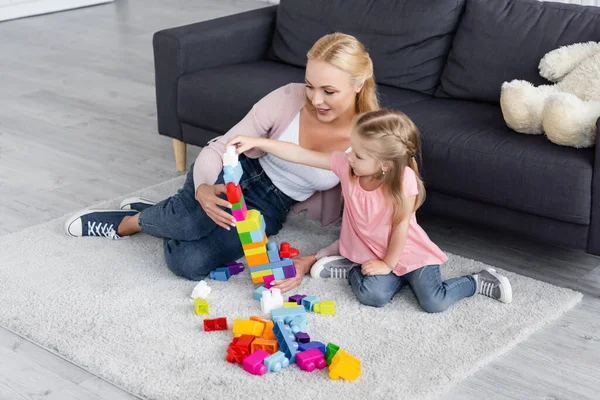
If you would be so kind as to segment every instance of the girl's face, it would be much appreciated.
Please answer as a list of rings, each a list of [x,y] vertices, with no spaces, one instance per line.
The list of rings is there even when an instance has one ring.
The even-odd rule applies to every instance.
[[[353,131],[350,140],[351,150],[348,154],[348,159],[355,175],[361,177],[368,177],[378,175],[385,168],[382,163],[382,162],[372,157],[365,147],[364,142],[355,131]]]
[[[317,60],[308,60],[305,75],[307,97],[317,111],[317,117],[321,122],[328,123],[333,121],[346,112],[350,112],[354,113],[355,107],[355,98],[360,89],[353,87],[350,74],[326,62]]]

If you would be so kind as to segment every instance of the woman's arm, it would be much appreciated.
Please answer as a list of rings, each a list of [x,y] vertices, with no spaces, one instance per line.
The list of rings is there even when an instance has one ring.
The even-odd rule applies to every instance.
[[[242,136],[237,136],[227,142],[226,147],[235,146],[238,154],[245,152],[254,148],[258,148],[279,158],[288,161],[328,170],[331,170],[331,153],[322,153],[306,149],[292,143],[271,139]]]

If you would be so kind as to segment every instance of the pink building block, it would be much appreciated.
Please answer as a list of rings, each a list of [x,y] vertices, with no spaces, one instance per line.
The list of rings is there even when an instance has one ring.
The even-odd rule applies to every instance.
[[[264,284],[264,286],[267,288],[271,288],[271,285],[274,280],[274,276],[273,275],[263,276]]]
[[[243,364],[243,369],[248,372],[254,375],[263,375],[267,372],[267,368],[264,364],[264,359],[270,356],[269,353],[261,349],[258,349],[250,355],[244,359]]]
[[[314,348],[309,350],[297,353],[296,356],[296,363],[299,367],[301,369],[308,372],[312,372],[316,368],[323,369],[326,365],[326,361],[322,352],[318,348]]]
[[[236,220],[237,221],[242,221],[246,219],[247,209],[245,202],[244,203],[242,206],[242,208],[235,210],[231,210],[232,214]]]

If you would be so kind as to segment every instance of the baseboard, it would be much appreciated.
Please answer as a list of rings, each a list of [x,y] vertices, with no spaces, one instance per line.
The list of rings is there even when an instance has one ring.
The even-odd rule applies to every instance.
[[[4,21],[31,16],[50,13],[60,11],[89,6],[112,2],[115,0],[14,0],[7,3],[6,1],[0,1],[0,21]]]

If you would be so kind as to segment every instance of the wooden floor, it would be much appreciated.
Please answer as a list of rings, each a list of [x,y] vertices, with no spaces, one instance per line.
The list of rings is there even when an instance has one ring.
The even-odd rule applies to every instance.
[[[0,23],[0,236],[55,218],[100,201],[116,197],[176,176],[171,141],[157,134],[151,36],[157,30],[265,6],[264,2],[249,0],[140,0],[118,1],[105,5]],[[577,251],[542,245],[444,219],[427,217],[421,221],[430,235],[444,250],[555,284],[586,292],[582,304],[461,384],[444,398],[453,399],[599,399],[600,392],[600,258]],[[28,341],[0,327],[0,400],[42,399],[122,399],[135,397]],[[188,166],[200,149],[188,145]]]

